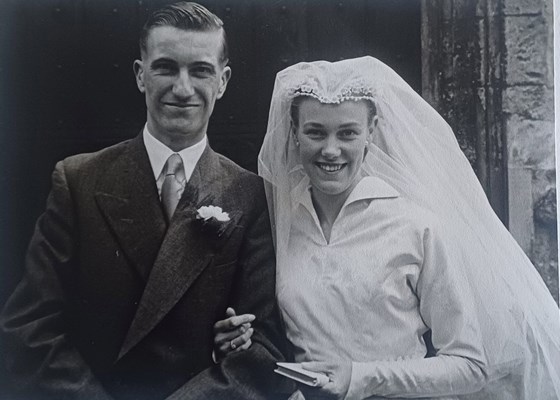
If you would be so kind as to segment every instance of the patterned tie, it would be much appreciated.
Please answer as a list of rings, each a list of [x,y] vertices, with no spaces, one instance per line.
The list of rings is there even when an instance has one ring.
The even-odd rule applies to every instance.
[[[164,167],[165,173],[165,177],[162,185],[161,194],[161,199],[167,219],[170,221],[179,201],[185,185],[185,179],[186,181],[182,160],[179,154],[175,153],[168,158]]]

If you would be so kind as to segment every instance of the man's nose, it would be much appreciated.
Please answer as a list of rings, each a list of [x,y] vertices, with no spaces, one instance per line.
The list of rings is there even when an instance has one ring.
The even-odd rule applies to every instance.
[[[322,149],[322,155],[326,158],[335,158],[339,156],[341,152],[340,145],[338,140],[334,135],[330,136],[325,139],[324,145]]]
[[[176,97],[181,98],[188,98],[194,94],[194,89],[193,85],[192,80],[188,72],[189,71],[180,71],[180,72],[175,81],[173,87],[173,93]]]

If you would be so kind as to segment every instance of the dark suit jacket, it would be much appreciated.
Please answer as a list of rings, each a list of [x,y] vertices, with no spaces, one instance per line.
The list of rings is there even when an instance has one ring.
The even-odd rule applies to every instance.
[[[76,155],[58,163],[53,174],[52,187],[45,212],[39,219],[27,253],[25,275],[4,308],[1,325],[7,341],[9,367],[21,382],[55,398],[117,399],[205,398],[267,398],[277,381],[273,369],[276,360],[282,358],[283,335],[279,326],[275,295],[274,254],[263,187],[260,178],[206,147],[168,227],[165,221],[148,157],[141,136],[92,154]],[[226,306],[233,306],[238,313],[255,313],[253,344],[248,351],[233,354],[217,366],[212,361],[213,324],[224,317]],[[221,206],[232,217],[229,222],[216,227],[204,225],[196,217],[196,210],[203,205]]]

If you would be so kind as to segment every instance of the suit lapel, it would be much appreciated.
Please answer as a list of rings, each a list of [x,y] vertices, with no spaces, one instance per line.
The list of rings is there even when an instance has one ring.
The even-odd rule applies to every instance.
[[[150,332],[176,304],[212,259],[216,250],[215,243],[202,233],[200,221],[196,220],[196,210],[200,205],[217,204],[222,200],[222,186],[220,180],[218,156],[207,146],[197,165],[174,214],[143,294],[135,316],[119,353],[119,359],[124,355]]]
[[[101,178],[95,197],[97,204],[115,235],[124,252],[136,270],[145,282],[155,259],[165,234],[166,224],[159,200],[151,166],[143,143],[142,136],[140,135],[131,141],[124,154],[116,160],[115,164],[108,170],[106,179]]]

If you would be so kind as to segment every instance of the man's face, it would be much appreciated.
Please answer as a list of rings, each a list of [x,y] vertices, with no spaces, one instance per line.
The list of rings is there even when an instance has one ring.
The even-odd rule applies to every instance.
[[[150,30],[146,43],[146,51],[142,53],[142,60],[134,61],[134,70],[139,90],[145,94],[147,110],[147,122],[150,133],[174,150],[178,151],[195,143],[202,139],[206,132],[209,119],[214,107],[215,101],[223,96],[231,73],[230,67],[222,66],[220,61],[222,49],[222,31],[188,31],[169,26],[159,26]]]

